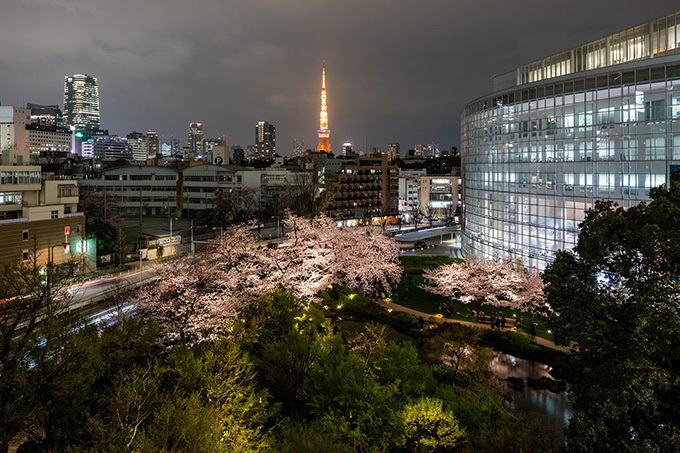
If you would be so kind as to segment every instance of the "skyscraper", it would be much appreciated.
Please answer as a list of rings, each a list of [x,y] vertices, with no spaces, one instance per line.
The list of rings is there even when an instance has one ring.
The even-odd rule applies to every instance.
[[[190,123],[189,126],[187,141],[187,147],[189,152],[194,156],[199,155],[203,153],[203,142],[204,136],[202,123]]]
[[[327,107],[327,97],[325,81],[325,59],[323,63],[322,76],[321,103],[320,116],[320,128],[318,131],[318,135],[319,139],[317,147],[317,151],[324,151],[330,153],[331,149],[329,138],[330,134]]]
[[[294,139],[293,141],[292,156],[295,157],[301,157],[304,153],[304,143],[303,141],[298,139]]]
[[[389,144],[387,149],[388,161],[389,162],[391,163],[396,161],[400,156],[400,144],[396,142],[394,142]]]
[[[347,142],[342,145],[342,157],[353,157],[355,156],[354,149],[352,143]]]
[[[245,153],[243,149],[240,145],[236,144],[232,145],[231,149],[232,153],[232,159],[235,164],[240,164],[245,158]]]
[[[147,147],[147,154],[152,157],[157,155],[159,152],[159,138],[157,132],[150,130],[149,129],[143,137]]]
[[[67,126],[75,126],[76,136],[86,139],[92,136],[92,134],[100,128],[100,110],[98,84],[97,78],[88,75],[80,74],[65,77],[64,85],[64,124]]]
[[[255,158],[273,158],[276,150],[275,141],[275,125],[271,124],[267,121],[259,121],[255,127],[255,139],[256,143]]]
[[[162,139],[160,145],[161,153],[163,157],[174,157],[181,151],[180,144],[180,138],[172,138],[170,139]]]

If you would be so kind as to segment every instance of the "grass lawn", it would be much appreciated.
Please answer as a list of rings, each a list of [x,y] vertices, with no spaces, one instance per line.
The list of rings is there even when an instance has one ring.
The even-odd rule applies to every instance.
[[[422,274],[423,270],[454,262],[453,259],[441,256],[427,255],[402,257],[402,263],[410,278],[403,277],[398,286],[397,293],[394,298],[394,302],[400,305],[432,315],[440,314],[446,317],[446,313],[438,309],[440,303],[446,303],[451,310],[450,318],[459,320],[472,321],[471,305],[430,293],[420,287],[424,282]],[[520,319],[522,332],[530,332],[531,314],[507,308],[482,305],[481,307],[487,318],[495,311],[506,317],[506,326],[513,326],[516,319]],[[544,320],[536,317],[537,327],[537,336],[554,341],[553,333],[548,333],[548,328]]]

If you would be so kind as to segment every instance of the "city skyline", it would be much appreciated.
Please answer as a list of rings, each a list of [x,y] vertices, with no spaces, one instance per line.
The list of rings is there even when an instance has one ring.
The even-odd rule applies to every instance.
[[[96,0],[84,5],[72,0],[43,0],[6,5],[0,18],[0,37],[13,44],[0,50],[4,73],[0,93],[1,105],[61,104],[64,77],[81,72],[99,79],[102,127],[121,137],[133,130],[155,130],[164,138],[185,136],[189,122],[203,122],[206,137],[226,135],[229,144],[252,144],[252,125],[264,117],[277,126],[278,153],[290,154],[294,137],[312,146],[318,139],[312,124],[318,124],[318,61],[325,59],[330,71],[329,116],[333,118],[332,150],[340,150],[344,142],[352,142],[358,150],[399,142],[406,150],[417,143],[439,142],[443,149],[460,145],[460,112],[467,103],[491,90],[491,74],[510,70],[566,47],[574,46],[675,10],[675,2],[661,1],[649,6],[635,1],[556,4],[533,2],[503,6],[486,1],[472,6],[435,2],[428,9],[414,4],[383,4],[287,2],[283,4],[264,1],[241,5],[204,1],[189,5],[178,3],[161,10],[158,2],[118,2],[115,6]]]

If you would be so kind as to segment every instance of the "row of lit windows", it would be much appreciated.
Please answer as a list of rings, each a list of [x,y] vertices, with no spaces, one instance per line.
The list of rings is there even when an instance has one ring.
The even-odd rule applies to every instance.
[[[0,171],[0,184],[41,184],[41,171]]]
[[[609,36],[520,67],[517,71],[517,84],[528,83],[581,71],[590,70],[637,60],[680,49],[680,12],[659,19]]]

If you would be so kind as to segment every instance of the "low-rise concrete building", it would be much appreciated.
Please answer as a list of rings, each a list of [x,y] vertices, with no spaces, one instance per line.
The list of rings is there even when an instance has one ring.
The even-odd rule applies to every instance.
[[[49,262],[60,264],[70,260],[80,261],[81,270],[84,264],[85,240],[85,218],[83,213],[77,212],[78,196],[78,182],[70,179],[42,174],[39,166],[23,165],[19,162],[28,162],[29,150],[9,150],[4,153],[0,170],[0,235],[3,239],[3,246],[0,250],[0,264],[7,264],[13,261],[30,261],[35,257],[38,266],[46,266]]]

